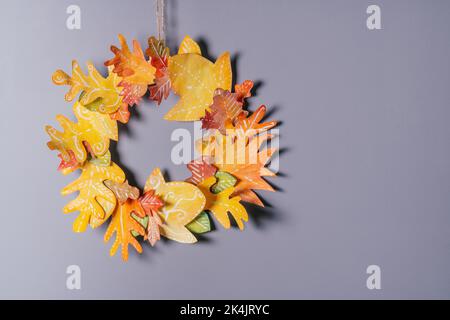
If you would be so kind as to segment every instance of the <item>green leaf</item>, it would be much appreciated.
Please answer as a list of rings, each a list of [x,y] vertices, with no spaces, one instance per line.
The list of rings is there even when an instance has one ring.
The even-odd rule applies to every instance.
[[[231,187],[235,186],[237,179],[233,176],[227,172],[223,171],[220,171],[216,172],[215,177],[217,178],[217,182],[216,184],[212,186],[211,191],[216,194],[217,194]]]
[[[147,215],[143,218],[142,218],[138,216],[133,213],[131,215],[137,222],[143,226],[146,231],[147,229],[149,218]],[[131,233],[134,237],[138,237],[139,235],[136,231],[132,230]]]
[[[202,211],[194,220],[187,225],[186,224],[187,229],[194,233],[201,234],[201,233],[205,233],[211,231],[211,227],[210,220],[208,214],[204,211]]]

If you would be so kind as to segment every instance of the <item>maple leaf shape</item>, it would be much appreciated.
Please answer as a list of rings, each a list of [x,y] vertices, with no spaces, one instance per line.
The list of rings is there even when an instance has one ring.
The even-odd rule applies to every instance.
[[[237,118],[235,126],[236,134],[246,136],[244,137],[250,138],[256,135],[267,131],[271,129],[277,125],[277,121],[273,121],[262,123],[259,122],[264,118],[266,111],[266,105],[261,105],[257,110],[248,117],[244,114],[240,114]]]
[[[211,105],[215,91],[218,87],[227,90],[231,90],[231,69],[230,56],[228,52],[221,55],[214,63],[201,56],[199,47],[192,44],[185,46],[183,44],[179,47],[186,47],[193,50],[193,52],[178,54],[169,58],[169,75],[173,92],[181,97],[178,103],[166,114],[164,118],[171,121],[195,121],[205,116],[205,110]],[[193,42],[192,38],[189,41],[185,39],[183,42]]]
[[[146,237],[151,245],[151,246],[155,246],[156,242],[160,240],[160,228],[163,224],[158,212],[164,204],[160,197],[156,195],[154,190],[148,190],[139,200],[141,205],[143,208],[145,213],[148,218],[147,225],[147,232]]]
[[[150,98],[155,101],[156,101],[159,106],[163,99],[167,99],[170,93],[171,84],[169,75],[168,70],[169,48],[167,48],[164,42],[156,39],[155,37],[151,37],[147,40],[149,46],[145,53],[151,58],[151,64],[156,68],[155,77],[155,84],[151,85],[149,89],[150,91]]]
[[[228,172],[238,179],[233,195],[238,196],[242,195],[241,200],[263,206],[262,201],[260,201],[256,194],[247,190],[259,190],[274,191],[274,189],[262,178],[266,176],[275,176],[275,174],[265,167],[276,150],[273,148],[267,148],[260,150],[263,143],[274,136],[270,134],[266,133],[256,136],[249,140],[244,136],[231,137],[222,135],[218,133],[213,136],[208,138],[208,141],[200,146],[202,154],[212,157],[214,160],[213,164],[221,171]]]
[[[119,183],[113,180],[106,180],[104,183],[115,195],[119,203],[122,204],[128,200],[128,199],[132,199],[135,200],[139,198],[140,192],[138,188],[130,186],[127,180],[123,183]]]
[[[123,35],[119,34],[119,40],[123,49],[119,49],[115,46],[111,46],[111,50],[115,55],[115,57],[105,62],[105,66],[114,66],[113,72],[118,74],[126,82],[130,84],[138,84],[146,87],[154,82],[155,74],[155,68],[146,59],[139,43],[137,40],[133,40],[133,52],[131,52]]]
[[[73,200],[66,205],[63,210],[65,214],[76,211],[80,211],[80,213],[73,223],[73,230],[76,232],[84,232],[89,223],[94,229],[99,226],[111,215],[116,203],[116,198],[113,192],[103,184],[105,180],[112,180],[121,184],[125,179],[125,173],[113,162],[111,166],[105,167],[97,166],[89,162],[82,167],[82,172],[80,177],[62,189],[61,194],[66,195],[79,191],[79,195]]]
[[[224,228],[229,229],[231,224],[228,213],[232,215],[240,230],[244,229],[243,221],[248,221],[248,216],[247,212],[240,202],[240,197],[237,196],[230,198],[234,190],[233,186],[217,194],[211,193],[211,188],[216,182],[216,177],[211,177],[201,182],[198,186],[205,196],[206,200],[205,209],[211,212],[222,225]]]
[[[216,173],[217,169],[217,168],[210,164],[207,159],[203,158],[195,160],[194,160],[187,164],[187,167],[190,172],[191,170],[191,177],[185,180],[185,181],[193,184],[196,185],[205,179],[210,177],[214,175]]]
[[[84,75],[77,61],[73,59],[72,66],[72,76],[67,75],[64,71],[58,70],[53,74],[52,79],[55,84],[60,85],[70,85],[70,90],[65,96],[66,101],[72,101],[79,92],[84,91],[80,97],[80,103],[85,106],[90,106],[90,110],[94,111],[98,111],[102,113],[113,113],[122,105],[122,98],[120,95],[122,89],[119,85],[120,79],[117,75],[111,72],[111,68],[107,78],[103,78],[91,62],[87,62],[88,70],[88,75]]]
[[[97,112],[91,111],[84,107],[77,101],[73,107],[73,111],[78,121],[76,124],[64,116],[58,115],[56,118],[63,129],[62,133],[51,126],[44,127],[51,139],[47,144],[51,150],[59,150],[63,160],[67,162],[71,161],[70,150],[74,153],[76,159],[79,163],[83,163],[87,159],[86,142],[90,145],[94,156],[102,156],[108,151],[109,147],[110,139],[118,141],[118,133],[117,122],[112,120],[109,115],[105,115]]]
[[[133,231],[140,235],[145,236],[145,232],[144,227],[135,220],[132,216],[133,212],[139,215],[143,215],[143,209],[138,200],[128,199],[125,203],[117,205],[112,216],[112,218],[104,236],[104,241],[107,243],[114,233],[116,234],[115,240],[110,250],[110,255],[113,256],[117,251],[120,245],[121,247],[121,256],[124,261],[128,261],[128,245],[132,245],[138,253],[142,253],[142,247],[132,234]]]
[[[160,217],[163,222],[160,230],[162,235],[172,240],[184,243],[193,243],[198,241],[186,227],[203,209],[205,204],[205,197],[201,191],[195,186],[186,182],[166,182],[159,168],[156,168],[148,178],[144,189],[144,193],[154,189],[155,194],[162,200],[164,204],[160,210]]]

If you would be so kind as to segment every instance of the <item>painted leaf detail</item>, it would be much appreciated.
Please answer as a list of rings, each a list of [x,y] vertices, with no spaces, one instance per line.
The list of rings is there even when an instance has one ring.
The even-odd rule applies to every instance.
[[[222,171],[218,171],[215,175],[217,179],[217,183],[212,186],[211,191],[216,194],[236,185],[237,179],[227,172]]]
[[[217,194],[211,193],[211,188],[216,182],[216,177],[211,177],[201,182],[198,186],[205,196],[206,200],[205,209],[211,212],[224,228],[229,229],[231,224],[228,213],[232,215],[240,230],[244,229],[243,221],[248,221],[248,216],[247,212],[240,202],[240,197],[237,196],[230,198],[234,190],[233,186]]]
[[[164,178],[159,168],[156,168],[149,177],[144,188],[144,192],[154,190],[156,194],[164,203],[159,212],[163,223],[161,227],[161,234],[168,238],[179,242],[188,243],[195,243],[197,240],[185,226],[189,223],[203,210],[205,203],[205,197],[201,191],[195,186],[186,182],[165,182]]]
[[[66,205],[63,210],[65,214],[76,211],[80,212],[73,225],[74,232],[84,232],[89,223],[94,229],[99,226],[111,215],[116,203],[116,198],[113,192],[104,185],[104,181],[111,180],[120,183],[125,180],[125,173],[114,163],[108,167],[97,166],[88,162],[82,167],[82,172],[80,177],[62,189],[62,195],[67,195],[79,190],[79,195],[73,200]]]
[[[249,138],[261,133],[265,132],[271,129],[277,125],[277,121],[273,121],[262,123],[260,122],[264,117],[266,113],[266,106],[261,105],[257,110],[248,117],[244,114],[240,114],[237,118],[235,128],[238,135],[243,135]]]
[[[113,121],[114,120],[118,121],[124,124],[128,123],[130,116],[129,107],[127,104],[123,104],[116,112],[111,114],[110,117]]]
[[[154,246],[156,242],[160,240],[160,228],[163,223],[159,215],[159,211],[164,204],[160,197],[155,194],[154,190],[147,190],[139,200],[143,208],[146,215],[147,224],[145,225],[147,232],[146,237],[151,245]]]
[[[185,181],[193,184],[196,185],[205,179],[208,178],[216,173],[217,169],[217,168],[209,163],[207,159],[204,158],[200,159],[194,160],[187,164],[187,167],[190,172],[191,170],[191,177],[187,179]]]
[[[122,49],[120,49],[115,46],[111,46],[111,50],[115,55],[115,57],[105,62],[105,66],[114,66],[113,72],[119,75],[126,83],[146,86],[150,85],[154,82],[155,74],[155,69],[145,57],[141,47],[137,40],[133,40],[133,52],[131,52],[123,35],[119,35],[119,39]]]
[[[213,63],[200,55],[200,51],[193,53],[188,53],[178,54],[169,58],[169,75],[173,92],[181,97],[178,102],[165,116],[165,120],[178,121],[195,121],[205,116],[205,110],[212,104],[214,93],[217,88],[221,88],[227,90],[231,90],[231,69],[230,56],[228,52],[223,54]]]
[[[242,200],[262,206],[262,202],[258,199],[257,195],[249,190],[258,190],[275,191],[262,177],[276,175],[265,167],[277,149],[272,148],[265,148],[261,149],[262,144],[273,136],[267,132],[249,139],[244,136],[237,136],[235,140],[231,137],[222,135],[218,133],[212,137],[208,137],[209,140],[201,146],[202,154],[212,157],[214,159],[213,164],[221,171],[228,172],[238,179],[233,196],[240,196],[244,192]],[[237,148],[227,148],[226,144],[236,144]],[[228,155],[226,151],[235,149],[234,154]]]
[[[52,79],[55,84],[60,85],[70,85],[70,90],[65,96],[66,101],[72,101],[82,90],[82,93],[79,100],[82,105],[86,106],[92,111],[97,111],[103,113],[114,113],[123,104],[121,94],[122,88],[119,87],[120,78],[110,70],[109,75],[106,79],[99,73],[91,62],[87,62],[88,71],[88,75],[83,74],[81,68],[75,59],[72,63],[72,76],[67,75],[64,71],[58,70],[53,74]]]
[[[165,44],[164,41],[157,40],[155,37],[150,37],[148,41],[149,46],[145,53],[151,58],[151,65],[156,68],[155,77],[155,83],[149,87],[150,93],[150,98],[155,101],[156,101],[158,105],[169,96],[170,92],[171,84],[169,75],[168,71],[169,49]]]
[[[115,209],[110,223],[107,229],[103,240],[107,243],[115,232],[115,240],[110,250],[110,255],[113,256],[117,251],[120,245],[121,247],[121,256],[124,261],[128,261],[128,247],[130,244],[135,248],[137,252],[142,253],[142,247],[132,234],[132,230],[145,237],[145,232],[144,227],[133,218],[132,214],[144,215],[143,209],[138,200],[128,199],[125,203],[117,205]]]
[[[84,143],[87,142],[90,146],[95,156],[102,156],[109,150],[110,139],[118,141],[118,133],[117,122],[113,120],[107,115],[96,112],[90,111],[84,107],[78,102],[74,103],[73,111],[78,121],[76,124],[64,116],[58,115],[56,118],[63,129],[62,133],[51,126],[46,126],[46,130],[52,140],[47,145],[52,150],[59,150],[64,161],[69,162],[71,159],[70,150],[74,153],[75,157],[79,163],[83,163],[87,157],[87,151]]]
[[[122,204],[128,200],[126,199],[131,199],[135,200],[139,198],[140,192],[138,188],[130,186],[127,180],[125,182],[121,183],[111,180],[106,180],[104,183],[115,195],[119,203]]]
[[[202,211],[194,220],[187,225],[186,226],[187,229],[194,233],[199,234],[205,233],[211,231],[211,225],[210,220],[208,214],[204,211]]]
[[[106,167],[110,165],[111,163],[111,154],[109,150],[104,154],[105,155],[95,157],[90,159],[89,162],[97,166],[102,166]]]
[[[65,175],[70,173],[79,168],[80,168],[80,165],[77,160],[72,150],[68,151],[69,156],[69,160],[67,161],[63,158],[62,154],[58,154],[58,156],[61,160],[61,161],[58,167],[58,171],[60,171]]]

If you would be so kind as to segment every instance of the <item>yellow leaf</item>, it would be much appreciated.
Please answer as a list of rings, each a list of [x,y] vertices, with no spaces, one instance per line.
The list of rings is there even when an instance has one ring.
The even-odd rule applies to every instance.
[[[206,200],[202,192],[195,186],[186,182],[165,182],[164,178],[159,168],[156,168],[149,177],[144,188],[144,192],[152,190],[162,199],[164,203],[163,207],[159,211],[164,224],[161,227],[161,234],[166,237],[173,240],[184,243],[195,243],[197,240],[189,230],[185,226],[191,222],[204,208]]]
[[[142,253],[142,247],[133,235],[132,231],[136,232],[138,235],[145,236],[145,228],[131,216],[134,212],[140,215],[144,215],[143,209],[138,200],[133,199],[129,199],[124,203],[119,205],[115,208],[112,219],[108,227],[104,237],[105,242],[109,241],[112,235],[116,232],[116,238],[110,250],[110,255],[113,256],[116,252],[120,244],[121,246],[121,256],[124,261],[128,261],[128,245],[130,244],[135,248],[137,252]]]
[[[65,96],[66,101],[72,101],[81,90],[83,93],[80,97],[80,103],[85,106],[95,102],[94,106],[96,111],[103,113],[112,113],[118,110],[123,103],[121,93],[122,89],[119,85],[121,78],[114,73],[109,68],[109,76],[106,78],[102,77],[91,62],[87,62],[88,70],[88,75],[84,75],[77,61],[75,59],[72,63],[72,76],[67,75],[64,71],[58,70],[53,74],[52,79],[55,84],[60,85],[68,85],[71,87],[69,91]]]
[[[116,198],[113,192],[104,185],[104,180],[112,180],[118,183],[124,182],[125,178],[124,172],[114,163],[107,167],[101,166],[97,166],[87,161],[84,166],[80,177],[62,189],[61,194],[66,195],[79,191],[79,195],[73,200],[66,205],[63,210],[65,214],[76,211],[80,211],[79,215],[76,219],[73,225],[74,232],[84,232],[89,223],[94,229],[99,226],[111,215],[113,210],[116,205]]]
[[[201,50],[199,46],[191,37],[187,36],[185,36],[180,45],[178,52],[179,56],[181,54],[193,53],[196,54],[201,55]]]
[[[76,124],[64,116],[58,115],[56,118],[63,129],[62,133],[51,126],[46,126],[46,130],[52,140],[48,143],[48,147],[52,150],[56,149],[60,151],[65,161],[70,161],[70,150],[73,152],[78,162],[82,163],[86,160],[87,152],[82,142],[87,142],[91,146],[92,150],[96,156],[102,156],[108,151],[109,147],[110,139],[118,141],[118,131],[117,122],[113,120],[107,115],[88,110],[77,101],[73,107],[73,111],[78,121]]]
[[[188,40],[184,39],[180,50],[184,53],[170,57],[169,62],[169,75],[174,93],[180,96],[180,101],[163,117],[167,120],[176,121],[193,121],[198,120],[205,115],[205,110],[212,104],[214,92],[218,87],[227,90],[231,89],[232,72],[229,53],[225,52],[213,63],[200,55],[200,50],[198,46],[192,39]]]
[[[230,227],[230,221],[228,213],[232,215],[240,230],[244,229],[243,221],[248,221],[248,216],[247,212],[240,202],[240,197],[234,197],[230,199],[230,197],[234,191],[234,187],[231,187],[217,194],[211,193],[211,188],[216,182],[216,178],[213,176],[201,182],[198,186],[205,196],[206,198],[205,210],[209,210],[216,218],[220,222],[224,228],[229,229]]]

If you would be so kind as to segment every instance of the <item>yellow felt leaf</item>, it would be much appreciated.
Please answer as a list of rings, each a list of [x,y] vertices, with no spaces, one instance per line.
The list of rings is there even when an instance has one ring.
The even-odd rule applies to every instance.
[[[125,175],[118,165],[113,163],[109,166],[97,166],[87,161],[82,170],[80,177],[62,189],[62,195],[67,195],[79,190],[79,195],[73,200],[66,205],[63,210],[65,214],[75,211],[80,211],[79,215],[76,219],[73,225],[74,232],[84,232],[88,224],[95,228],[102,224],[111,214],[116,204],[116,198],[113,192],[104,185],[104,181],[111,180],[121,184],[125,179]]]
[[[96,156],[102,156],[108,151],[109,147],[110,139],[118,141],[118,131],[117,122],[111,119],[109,115],[103,114],[89,110],[83,106],[77,101],[73,107],[73,111],[78,121],[76,124],[64,116],[58,115],[56,118],[63,129],[62,133],[51,126],[46,126],[46,130],[52,140],[48,143],[48,147],[52,150],[56,149],[60,151],[63,159],[70,162],[70,155],[69,151],[73,152],[77,161],[82,163],[86,160],[87,152],[83,142],[87,142]]]
[[[218,87],[227,90],[231,90],[232,73],[231,69],[230,56],[228,52],[224,53],[213,63],[200,55],[199,49],[192,39],[182,42],[190,43],[179,47],[184,52],[189,52],[170,57],[169,62],[169,75],[171,82],[173,91],[180,96],[180,101],[163,117],[167,120],[176,121],[193,121],[198,120],[205,115],[205,110],[212,104],[214,92]]]
[[[248,215],[246,210],[240,202],[240,197],[230,197],[234,191],[234,187],[231,187],[217,194],[211,193],[211,188],[216,182],[216,178],[212,176],[199,184],[198,186],[205,196],[206,198],[205,210],[209,210],[216,218],[220,222],[224,228],[229,229],[230,227],[230,221],[228,213],[232,215],[240,230],[244,229],[243,221],[248,221]]]
[[[162,199],[164,203],[163,207],[159,211],[164,224],[161,227],[161,234],[172,240],[184,243],[195,243],[197,240],[185,226],[191,222],[204,208],[206,200],[202,192],[195,186],[186,182],[165,182],[164,178],[159,168],[156,168],[149,177],[144,188],[144,192],[152,190]]]
[[[110,255],[113,256],[116,252],[119,246],[121,246],[121,256],[124,261],[128,261],[128,245],[130,244],[135,248],[137,252],[142,253],[142,247],[133,235],[132,232],[136,232],[138,235],[145,236],[145,229],[138,221],[133,218],[132,214],[135,213],[139,215],[143,215],[144,211],[138,200],[132,199],[128,199],[125,203],[117,205],[115,209],[110,223],[106,231],[104,238],[105,242],[109,241],[112,235],[116,232],[116,238],[110,250]]]
[[[94,102],[95,110],[103,113],[112,113],[118,110],[123,102],[120,94],[123,88],[119,87],[121,79],[117,74],[112,72],[112,68],[109,68],[109,74],[107,78],[105,78],[99,73],[91,62],[87,62],[88,71],[88,75],[84,75],[80,66],[75,59],[72,63],[72,76],[70,76],[61,70],[57,70],[52,77],[53,82],[58,85],[70,85],[70,90],[65,96],[66,101],[72,101],[80,91],[84,91],[80,98],[80,103],[86,106]]]
[[[191,37],[187,36],[185,36],[180,45],[178,52],[178,54],[183,54],[192,53],[196,54],[201,55],[201,50],[199,46]]]

